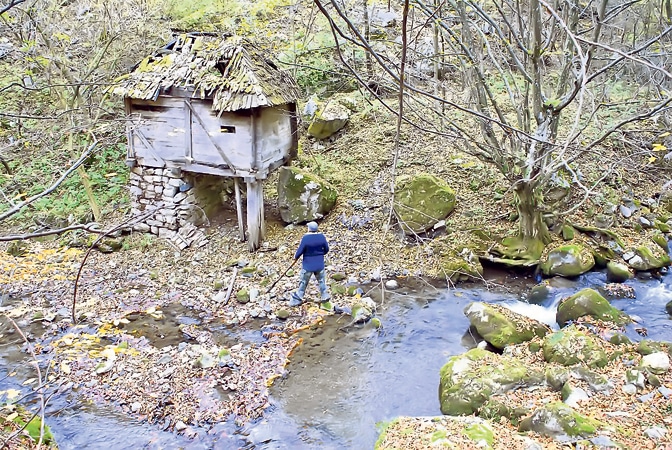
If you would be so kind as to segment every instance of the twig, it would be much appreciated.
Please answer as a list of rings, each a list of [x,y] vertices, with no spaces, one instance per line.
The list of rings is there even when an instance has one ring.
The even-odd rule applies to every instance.
[[[61,176],[58,180],[47,189],[42,192],[31,197],[19,203],[9,210],[0,215],[0,221],[1,221],[15,214],[24,207],[41,198],[51,193],[74,171],[87,160],[95,148],[98,142],[96,141],[85,150],[77,161],[67,170]]]
[[[238,268],[234,268],[233,274],[225,297],[222,303],[223,305],[227,305],[230,298],[237,274]]]
[[[91,222],[86,224],[80,224],[58,229],[54,229],[45,231],[20,235],[12,235],[0,237],[0,242],[19,240],[24,240],[39,237],[47,236],[55,234],[60,234],[65,232],[80,229],[92,233],[104,233],[107,231],[98,229],[99,224],[95,222]]]

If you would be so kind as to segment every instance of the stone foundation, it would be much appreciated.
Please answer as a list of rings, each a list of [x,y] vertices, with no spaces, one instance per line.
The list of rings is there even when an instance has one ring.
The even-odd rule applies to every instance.
[[[228,186],[233,181],[220,177],[182,172],[178,169],[168,169],[136,166],[131,169],[130,182],[131,214],[135,216],[143,215],[150,211],[155,211],[141,222],[134,224],[133,230],[151,233],[169,240],[181,250],[192,245],[200,246],[206,244],[206,237],[197,227],[208,222],[208,216],[222,206],[222,192],[229,191]]]

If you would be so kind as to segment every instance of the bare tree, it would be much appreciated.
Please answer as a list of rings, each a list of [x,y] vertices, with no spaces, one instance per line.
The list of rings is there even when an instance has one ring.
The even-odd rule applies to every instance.
[[[600,151],[610,144],[627,145],[626,135],[643,130],[653,130],[650,119],[670,115],[672,75],[668,70],[672,28],[660,9],[647,9],[636,1],[612,5],[606,0],[584,4],[572,1],[522,0],[496,0],[488,3],[450,0],[427,3],[422,0],[413,0],[411,4],[435,26],[426,26],[427,37],[439,30],[433,44],[436,50],[439,36],[447,53],[434,52],[435,64],[446,68],[446,64],[461,68],[466,90],[439,96],[435,77],[410,77],[402,81],[406,91],[413,93],[404,112],[404,121],[424,131],[459,140],[461,147],[482,160],[495,166],[510,182],[519,216],[519,239],[516,247],[525,251],[511,257],[535,259],[550,237],[544,218],[544,189],[559,180],[583,190],[585,199],[595,186],[588,184],[577,164],[583,154]],[[328,19],[336,37],[345,45],[355,45],[370,53],[379,70],[395,84],[399,83],[400,48],[381,51],[357,31],[342,2],[313,0]],[[626,154],[617,154],[615,159],[605,162],[605,176]],[[433,109],[435,119],[427,123]]]

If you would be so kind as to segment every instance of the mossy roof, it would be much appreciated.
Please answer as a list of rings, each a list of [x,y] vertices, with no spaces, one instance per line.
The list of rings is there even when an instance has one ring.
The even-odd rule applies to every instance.
[[[160,93],[172,88],[182,88],[192,91],[195,96],[214,99],[212,109],[220,112],[280,105],[295,102],[300,95],[299,87],[289,74],[281,70],[270,60],[264,56],[262,50],[241,38],[233,36],[224,36],[212,33],[183,33],[176,36],[171,42],[154,54],[146,57],[128,74],[117,80],[118,84],[111,90],[115,94],[135,99],[156,100]]]

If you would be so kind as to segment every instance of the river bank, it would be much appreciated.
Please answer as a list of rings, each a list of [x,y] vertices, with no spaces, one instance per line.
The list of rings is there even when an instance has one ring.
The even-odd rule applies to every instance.
[[[139,233],[124,234],[111,239],[118,251],[92,251],[82,268],[75,297],[75,282],[92,237],[75,233],[44,241],[31,240],[21,244],[15,257],[6,253],[11,244],[0,243],[0,292],[21,301],[1,306],[22,329],[38,322],[43,329],[31,336],[41,356],[51,362],[54,380],[86,399],[117,409],[121,413],[194,438],[213,423],[230,418],[242,425],[262,416],[269,407],[269,388],[284,376],[293,351],[302,341],[298,331],[317,325],[332,313],[311,302],[291,309],[282,298],[298,285],[298,271],[290,271],[269,294],[265,291],[288,267],[306,227],[283,224],[274,205],[267,205],[267,236],[260,251],[251,254],[239,239],[234,210],[228,208],[203,228],[208,242],[201,247],[179,250],[164,239]],[[478,251],[484,235],[496,239],[517,234],[512,195],[498,173],[453,149],[438,153],[438,145],[416,146],[408,150],[407,163],[400,171],[411,174],[432,167],[435,174],[449,179],[458,197],[456,210],[426,236],[402,236],[388,229],[387,188],[390,178],[389,167],[381,167],[385,146],[368,146],[371,137],[364,132],[342,135],[328,151],[313,147],[298,161],[336,184],[343,195],[336,207],[319,225],[332,246],[326,262],[334,304],[347,311],[368,293],[355,290],[359,286],[380,287],[378,302],[384,304],[391,293],[384,287],[389,280],[403,287],[409,278],[430,285],[456,287],[444,266],[444,257],[464,254],[464,249]],[[637,226],[638,214],[628,218],[617,215],[609,202],[594,198],[584,209],[562,219],[568,223],[593,226],[596,213],[609,212],[614,222],[611,228],[630,249],[650,244],[654,229]],[[211,329],[214,322],[223,327],[254,327],[264,340],[217,342]],[[138,333],[135,324],[162,320],[178,332],[168,340],[166,332]],[[653,198],[658,190],[655,177],[641,183],[638,201]],[[167,321],[175,304],[194,310],[193,320]],[[489,285],[491,281],[471,272],[471,283]],[[516,269],[521,277],[532,279],[534,267]],[[567,242],[561,231],[552,235],[556,246]],[[316,285],[311,285],[306,298],[317,299]],[[587,240],[584,234],[577,232],[574,241]],[[607,197],[614,198],[616,190],[609,186]],[[75,303],[76,326],[70,318]],[[269,182],[269,197],[273,198],[273,185]]]

